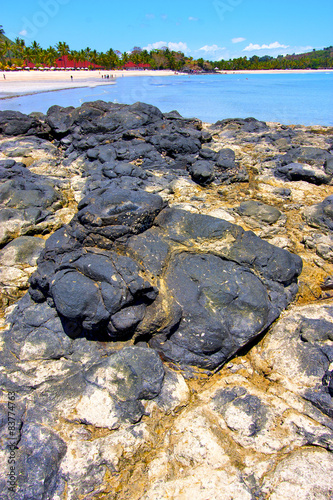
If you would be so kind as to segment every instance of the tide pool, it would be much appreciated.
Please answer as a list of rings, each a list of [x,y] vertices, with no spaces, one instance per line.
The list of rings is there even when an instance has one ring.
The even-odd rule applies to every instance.
[[[99,100],[130,104],[140,101],[155,105],[163,112],[176,110],[185,117],[197,117],[205,122],[212,123],[225,118],[245,118],[251,116],[261,120],[291,124],[316,125],[333,125],[333,72],[327,73],[286,74],[245,74],[173,76],[167,77],[148,76],[128,77],[119,77],[115,85],[54,91],[0,100],[0,110],[14,110],[28,114],[33,111],[46,112],[49,107],[56,104],[62,106],[80,106],[83,102]]]

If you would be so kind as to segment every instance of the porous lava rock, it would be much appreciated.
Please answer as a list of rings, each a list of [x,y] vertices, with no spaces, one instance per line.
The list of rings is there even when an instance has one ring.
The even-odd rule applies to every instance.
[[[172,361],[184,366],[192,365],[212,370],[220,366],[232,355],[267,328],[294,297],[297,290],[296,279],[302,268],[301,259],[260,239],[253,234],[225,221],[176,209],[165,208],[161,197],[140,191],[125,191],[108,189],[95,192],[81,201],[78,213],[70,225],[57,231],[47,242],[45,249],[38,262],[38,269],[31,279],[30,294],[35,301],[47,300],[56,307],[68,334],[73,337],[86,333],[94,338],[104,334],[116,339],[134,335],[151,339],[151,345]]]

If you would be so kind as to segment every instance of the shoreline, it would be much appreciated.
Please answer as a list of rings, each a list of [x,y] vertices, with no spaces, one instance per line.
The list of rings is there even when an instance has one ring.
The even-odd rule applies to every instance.
[[[312,69],[291,69],[281,70],[277,69],[271,70],[221,70],[216,73],[223,74],[292,74],[325,73],[333,73],[333,69],[319,69],[318,70]]]
[[[129,70],[88,71],[76,70],[71,71],[67,70],[59,71],[9,71],[1,72],[6,78],[0,77],[0,100],[8,99],[25,95],[30,95],[52,91],[65,90],[78,88],[102,86],[115,84],[117,78],[121,77],[142,76],[171,76],[175,75],[175,71],[165,70],[158,70],[154,71],[150,70],[141,71]],[[102,75],[109,75],[108,79],[102,78]],[[73,80],[70,79],[73,75]]]
[[[78,88],[102,86],[115,84],[117,78],[128,77],[136,77],[191,76],[205,76],[205,74],[190,74],[166,70],[109,70],[105,71],[99,70],[81,71],[83,70],[37,71],[24,71],[6,71],[1,73],[6,77],[4,78],[0,76],[0,100],[4,100],[27,95],[32,95],[46,92]],[[242,74],[247,75],[256,74],[291,74],[322,73],[333,73],[332,69],[321,69],[317,70],[229,70],[216,72],[217,75],[227,75]],[[109,79],[102,78],[102,75],[108,75]]]

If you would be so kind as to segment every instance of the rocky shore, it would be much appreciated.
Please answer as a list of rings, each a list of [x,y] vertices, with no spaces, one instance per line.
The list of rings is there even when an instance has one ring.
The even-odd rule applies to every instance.
[[[45,115],[0,111],[0,252],[1,314],[0,489],[3,500],[155,499],[242,500],[332,498],[333,492],[333,128],[265,123],[252,118],[222,120],[212,125],[181,117],[177,111],[163,114],[155,107],[141,103],[125,105],[97,101],[74,108],[51,107]]]

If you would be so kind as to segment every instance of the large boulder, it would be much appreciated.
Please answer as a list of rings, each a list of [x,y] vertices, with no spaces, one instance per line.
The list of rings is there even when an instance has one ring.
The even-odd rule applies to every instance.
[[[302,263],[299,257],[279,248],[273,246],[257,237],[251,232],[246,232],[239,227],[222,220],[173,209],[166,209],[154,220],[158,230],[153,228],[147,232],[147,240],[143,234],[128,241],[129,247],[135,251],[135,257],[140,258],[148,269],[163,275],[165,298],[172,297],[175,303],[170,304],[171,312],[169,316],[171,324],[168,330],[163,323],[161,331],[152,336],[151,345],[163,353],[165,357],[183,366],[193,365],[212,370],[221,365],[232,355],[267,328],[279,315],[281,311],[295,295],[297,288],[295,281],[302,268]],[[177,327],[174,321],[178,316]]]
[[[232,118],[221,120],[216,122],[212,127],[216,128],[217,127],[222,129],[238,131],[249,133],[258,133],[263,132],[268,130],[268,127],[266,123],[262,121],[259,121],[252,117],[249,117],[245,119],[236,118]]]
[[[178,327],[169,340],[159,344],[153,338],[152,344],[160,349],[166,357],[182,365],[188,364],[213,369],[225,362],[228,357],[266,328],[275,318],[278,311],[274,311],[265,287],[258,277],[241,266],[214,255],[206,254],[195,255],[185,252],[176,256],[168,268],[166,276],[166,286],[182,310],[182,317]]]
[[[214,164],[208,161],[199,160],[189,167],[189,172],[191,176],[193,181],[203,186],[210,184],[214,179]]]
[[[94,233],[110,239],[114,239],[123,235],[141,232],[150,227],[156,215],[160,212],[164,205],[163,201],[159,196],[140,191],[105,189],[95,191],[83,199],[78,206],[79,210],[77,216],[78,221],[83,225],[88,233]]]
[[[261,222],[268,224],[273,224],[278,221],[281,215],[281,212],[273,206],[270,206],[254,200],[250,200],[242,203],[235,209],[239,215],[247,217],[251,217]]]
[[[50,127],[53,134],[57,137],[62,137],[67,135],[71,132],[77,131],[77,127],[85,134],[121,132],[138,128],[144,125],[150,124],[163,119],[163,115],[156,107],[142,103],[136,103],[130,106],[126,106],[121,104],[107,103],[99,101],[84,103],[80,108],[67,107],[69,108],[63,108],[59,106],[52,106],[47,113],[47,122]]]
[[[152,285],[140,276],[140,268],[130,257],[120,256],[114,252],[95,253],[83,250],[66,255],[58,254],[54,248],[45,252],[43,259],[37,272],[30,278],[31,286],[30,293],[35,300],[42,301],[49,297],[53,302],[63,322],[65,330],[70,337],[78,337],[83,331],[92,332],[97,336],[103,336],[103,331],[108,333],[111,337],[121,338],[132,332],[144,316],[146,305],[156,298],[157,292]]]
[[[305,209],[303,213],[303,216],[305,220],[309,225],[314,227],[332,231],[333,229],[333,194],[324,199],[321,203],[314,205]]]
[[[38,120],[30,116],[21,113],[17,111],[8,111],[0,111],[0,133],[9,136],[14,136],[26,134],[31,134],[36,133],[36,129],[38,125]]]
[[[68,335],[73,338],[84,335],[94,338],[126,339],[132,337],[151,339],[151,344],[169,359],[183,366],[192,365],[212,370],[221,365],[232,355],[267,328],[294,297],[297,290],[296,279],[302,268],[301,258],[273,246],[235,225],[223,220],[174,209],[163,208],[164,204],[158,196],[139,191],[110,190],[97,191],[86,197],[79,205],[79,212],[70,225],[56,232],[47,242],[36,272],[30,279],[30,294],[37,303],[46,300],[56,307]],[[119,256],[119,248],[126,254]]]
[[[275,170],[275,176],[288,181],[303,181],[311,183],[318,185],[325,184],[329,184],[332,179],[332,174],[329,175],[321,168],[300,163],[289,163],[289,164],[277,167]]]
[[[0,245],[6,244],[15,237],[29,233],[39,224],[50,218],[55,211],[63,206],[64,202],[64,198],[58,186],[53,182],[38,175],[31,172],[25,165],[14,160],[2,160],[0,163],[0,219],[1,223],[0,234]]]

